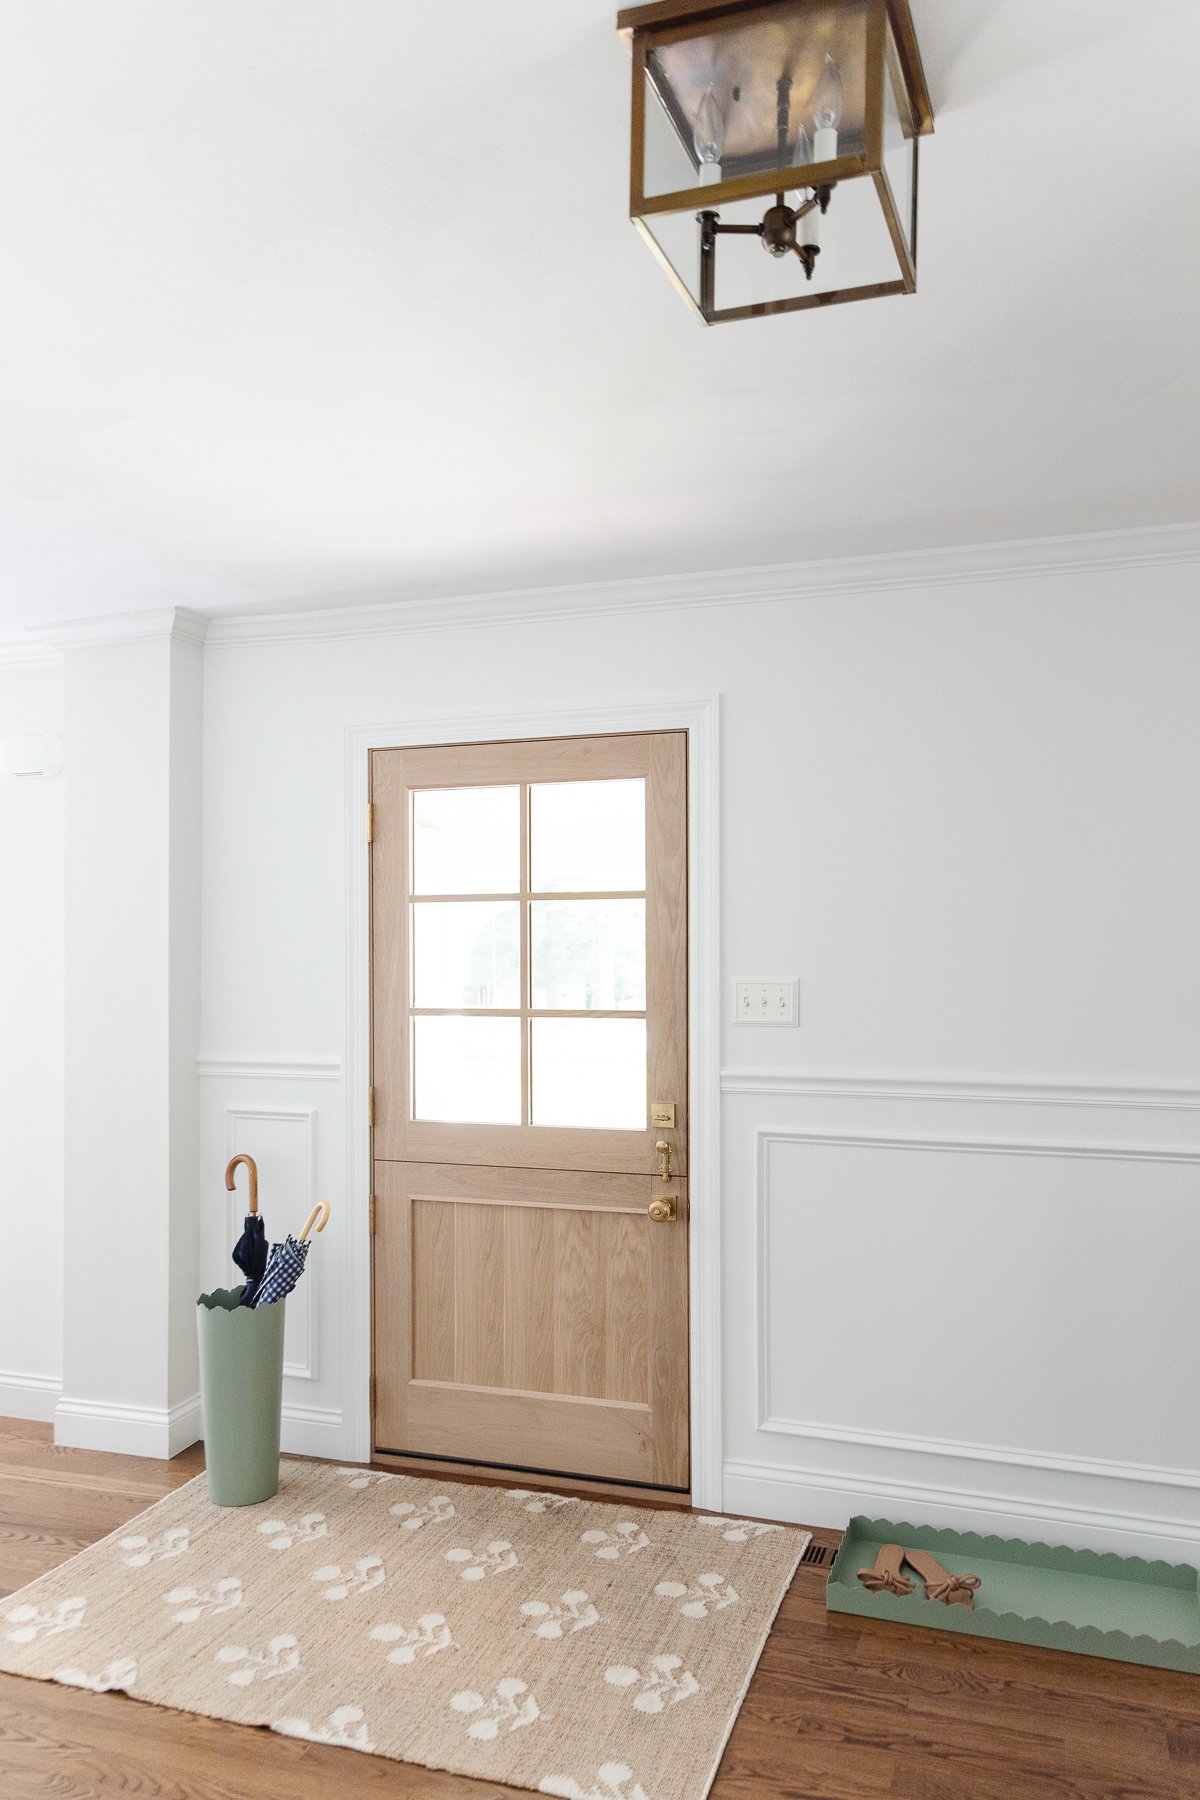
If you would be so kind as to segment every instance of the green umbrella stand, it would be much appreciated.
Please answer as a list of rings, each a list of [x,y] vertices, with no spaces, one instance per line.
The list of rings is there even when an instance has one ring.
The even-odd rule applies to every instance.
[[[196,1303],[207,1481],[210,1501],[223,1506],[249,1505],[269,1500],[278,1490],[285,1300],[260,1307],[242,1306],[240,1287],[201,1295]]]

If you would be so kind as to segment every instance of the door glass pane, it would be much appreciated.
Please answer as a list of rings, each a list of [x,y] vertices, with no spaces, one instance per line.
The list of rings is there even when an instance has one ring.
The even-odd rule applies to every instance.
[[[414,1116],[417,1120],[517,1124],[521,1123],[521,1027],[519,1018],[469,1016],[422,1016],[413,1020],[414,1077]]]
[[[535,1009],[568,1010],[642,1010],[645,1005],[645,903],[641,900],[569,900],[533,901],[531,908],[532,1002]]]
[[[414,906],[414,1004],[420,1008],[516,1008],[520,1001],[519,907],[516,901],[477,901],[417,902]]]
[[[536,1125],[642,1130],[647,1122],[646,1063],[646,1027],[644,1019],[532,1019],[532,1123]]]
[[[553,893],[576,891],[642,891],[645,886],[645,784],[642,778],[533,784],[530,790],[531,826],[531,887],[534,892]]]
[[[520,885],[520,789],[516,786],[417,790],[413,796],[413,893],[422,894],[518,893]]]

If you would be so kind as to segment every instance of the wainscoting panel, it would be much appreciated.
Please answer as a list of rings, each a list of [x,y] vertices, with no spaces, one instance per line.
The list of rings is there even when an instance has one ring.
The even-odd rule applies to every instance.
[[[343,1096],[340,1064],[333,1058],[299,1057],[279,1058],[248,1052],[201,1058],[201,1179],[206,1201],[202,1214],[202,1278],[205,1286],[234,1285],[239,1278],[229,1253],[242,1228],[246,1206],[245,1174],[240,1170],[236,1195],[225,1192],[222,1173],[230,1156],[249,1153],[258,1164],[260,1209],[271,1243],[298,1232],[318,1199],[331,1202],[330,1224],[314,1243],[303,1278],[288,1302],[284,1362],[283,1449],[337,1459],[346,1455],[343,1345],[347,1223],[344,1196]]]
[[[1200,1267],[1200,1148],[1190,1096],[1178,1090],[1038,1090],[1036,1084],[917,1084],[848,1080],[820,1088],[748,1079],[744,1088],[726,1083],[726,1294],[755,1293],[744,1320],[726,1315],[729,1369],[724,1507],[837,1526],[855,1511],[1194,1559],[1200,1552],[1200,1412],[1188,1398],[1200,1351],[1195,1271]]]
[[[1195,1480],[1200,1466],[1200,1408],[1181,1409],[1177,1381],[1184,1370],[1200,1368],[1200,1307],[1195,1306],[1195,1270],[1200,1267],[1200,1153],[952,1139],[909,1139],[793,1132],[761,1134],[759,1191],[760,1429],[799,1436],[827,1436],[979,1453],[980,1395],[986,1395],[989,1432],[1018,1460],[1157,1470],[1170,1463],[1169,1446],[1184,1447],[1179,1480]],[[804,1305],[797,1309],[794,1270],[820,1268],[825,1278],[804,1284]],[[888,1342],[904,1343],[904,1359],[888,1358]],[[809,1372],[822,1371],[816,1392]]]

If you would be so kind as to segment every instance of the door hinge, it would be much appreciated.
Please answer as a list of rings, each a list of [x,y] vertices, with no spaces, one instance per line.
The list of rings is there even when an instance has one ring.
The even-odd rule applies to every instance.
[[[373,1128],[375,1124],[375,1089],[373,1085],[368,1088],[367,1105],[367,1120],[369,1128]]]
[[[368,803],[366,808],[367,818],[367,841],[369,845],[374,842],[375,834],[375,809],[373,803]]]
[[[377,1196],[371,1193],[369,1201],[369,1229],[370,1235],[375,1236],[377,1229]]]
[[[374,1416],[377,1404],[377,1379],[373,1372],[370,1379],[370,1406],[373,1417]]]

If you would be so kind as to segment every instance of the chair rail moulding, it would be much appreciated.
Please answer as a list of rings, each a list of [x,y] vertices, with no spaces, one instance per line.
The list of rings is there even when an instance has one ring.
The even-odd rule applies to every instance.
[[[691,1140],[690,1301],[692,1499],[697,1506],[718,1510],[722,1502],[722,1430],[720,1264],[720,1008],[718,912],[718,695],[668,696],[626,704],[550,707],[511,714],[458,714],[348,727],[345,733],[347,1008],[345,1057],[348,1243],[346,1420],[350,1458],[370,1459],[371,1269],[369,1227],[370,1153],[367,1095],[370,1066],[369,858],[365,828],[370,750],[466,742],[683,730],[688,734],[689,1059]]]
[[[341,1079],[342,1067],[340,1058],[307,1056],[291,1057],[244,1053],[203,1053],[197,1059],[198,1075],[205,1079],[245,1079],[298,1082],[315,1081],[337,1081]]]
[[[908,1077],[901,1074],[811,1071],[786,1068],[727,1068],[721,1072],[722,1093],[764,1096],[826,1097],[934,1102],[953,1102],[1192,1111],[1200,1109],[1200,1088],[1116,1083],[1062,1083],[1014,1078],[961,1079],[951,1076]]]

